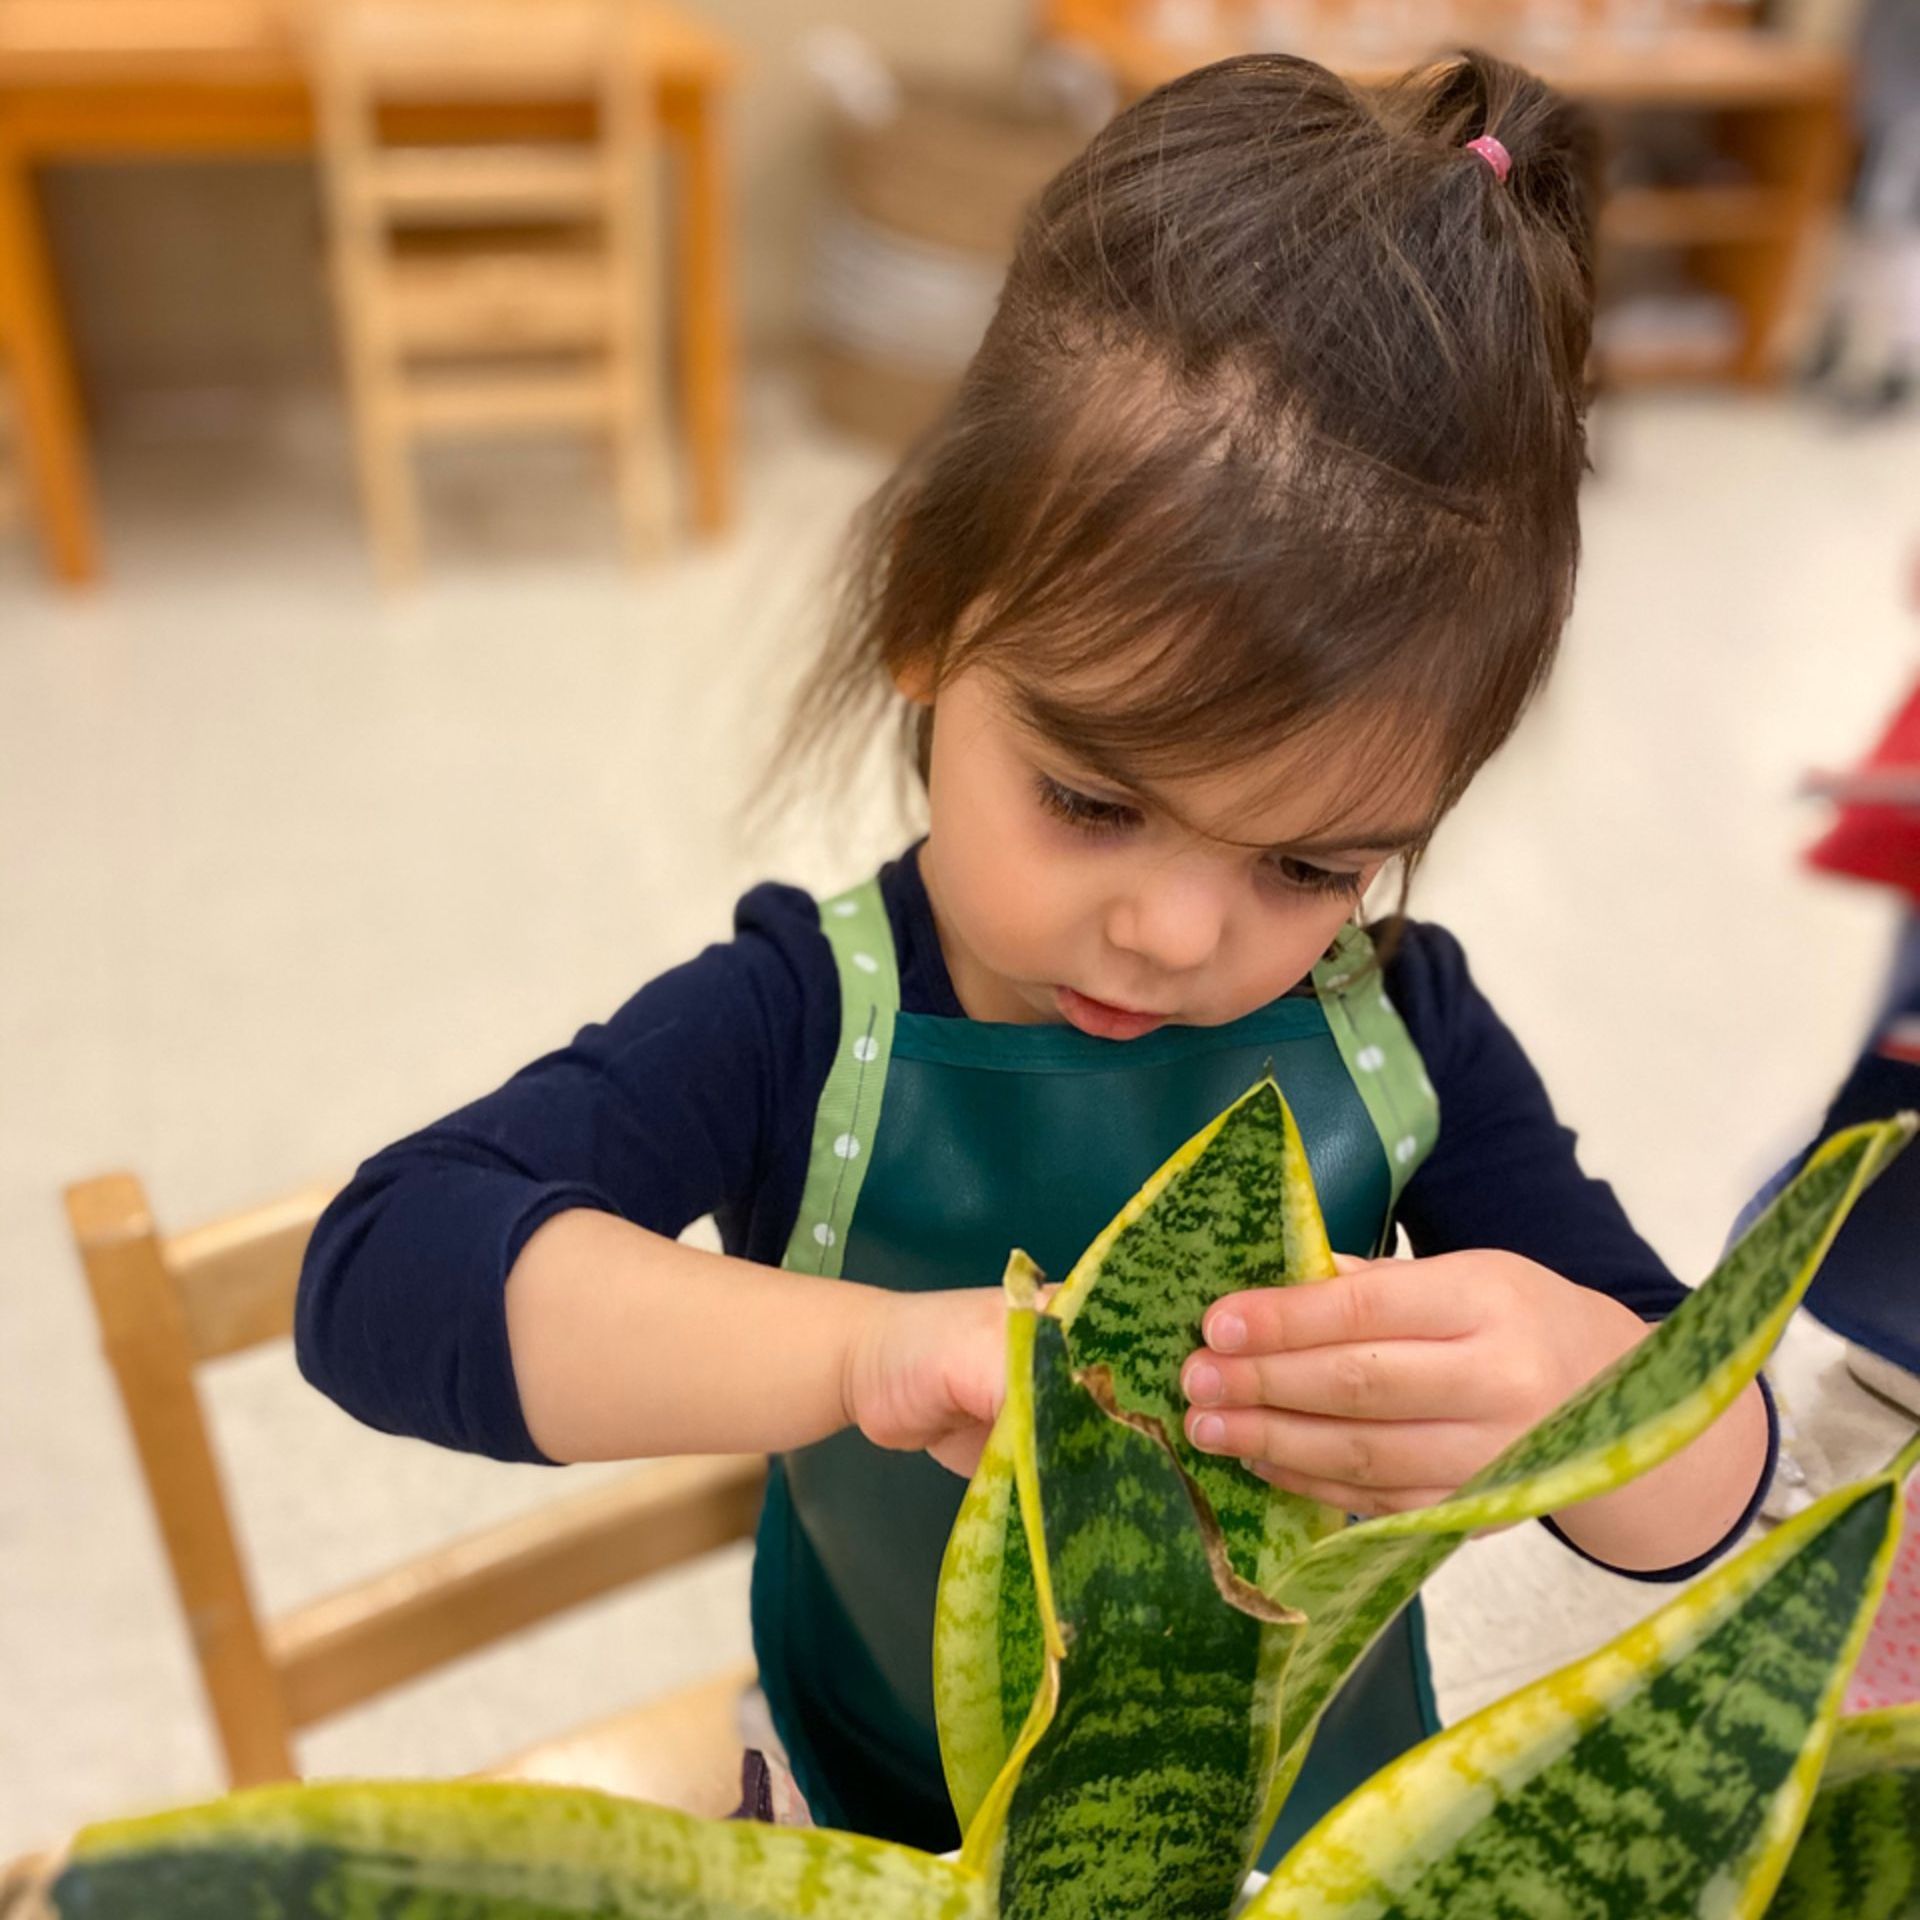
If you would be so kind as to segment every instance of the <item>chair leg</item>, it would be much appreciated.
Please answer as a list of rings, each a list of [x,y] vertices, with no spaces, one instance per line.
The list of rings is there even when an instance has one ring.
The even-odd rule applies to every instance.
[[[392,404],[363,389],[375,383],[367,380],[357,402],[355,428],[363,509],[378,574],[383,583],[393,586],[408,584],[419,576],[422,550],[421,521],[416,480],[408,438],[395,417]]]
[[[651,421],[626,417],[615,428],[613,448],[617,497],[625,548],[631,561],[638,566],[659,559],[670,545],[672,482],[668,452],[657,426]]]
[[[58,1856],[50,1853],[27,1857],[0,1868],[0,1920],[57,1920],[47,1893],[60,1865]]]
[[[418,487],[411,447],[402,435],[389,429],[382,429],[369,478],[369,505],[373,537],[381,577],[390,584],[401,585],[417,580],[421,570],[423,543]]]

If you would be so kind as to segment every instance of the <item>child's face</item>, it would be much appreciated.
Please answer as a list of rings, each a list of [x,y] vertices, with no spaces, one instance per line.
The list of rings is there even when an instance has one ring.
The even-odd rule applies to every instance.
[[[1072,764],[1020,721],[990,668],[973,666],[939,688],[929,781],[931,826],[922,866],[956,993],[973,1018],[1016,1023],[1066,1022],[1101,1037],[1126,1041],[1166,1024],[1210,1026],[1231,1022],[1287,992],[1307,976],[1389,857],[1425,839],[1435,801],[1401,780],[1369,783],[1366,768],[1337,753],[1313,756],[1295,785],[1284,782],[1286,751],[1216,773],[1159,783],[1152,797],[1125,790]],[[1388,796],[1363,817],[1349,796],[1372,788]]]

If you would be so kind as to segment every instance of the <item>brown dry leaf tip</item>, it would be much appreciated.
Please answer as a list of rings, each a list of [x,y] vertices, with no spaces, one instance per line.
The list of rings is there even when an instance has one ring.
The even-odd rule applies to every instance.
[[[1207,1497],[1187,1469],[1171,1443],[1162,1423],[1153,1416],[1119,1406],[1110,1367],[1097,1363],[1075,1373],[1075,1377],[1106,1415],[1150,1438],[1172,1462],[1195,1513],[1212,1577],[1223,1599],[1237,1610],[1271,1625],[1306,1625],[1307,1614],[1273,1600],[1252,1582],[1237,1573],[1230,1563],[1222,1529]]]

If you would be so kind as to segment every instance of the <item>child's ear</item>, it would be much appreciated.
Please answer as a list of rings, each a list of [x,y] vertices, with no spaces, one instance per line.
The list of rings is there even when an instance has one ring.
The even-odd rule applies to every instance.
[[[905,699],[916,705],[932,708],[937,688],[937,672],[934,662],[924,655],[893,665],[889,671],[896,689]]]

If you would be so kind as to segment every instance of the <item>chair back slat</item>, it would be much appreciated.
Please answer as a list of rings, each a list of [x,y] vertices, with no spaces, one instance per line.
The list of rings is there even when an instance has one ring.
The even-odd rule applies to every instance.
[[[223,1357],[290,1334],[301,1263],[316,1222],[336,1189],[317,1185],[264,1208],[170,1238],[163,1243],[162,1257],[178,1288],[195,1357],[201,1361]]]
[[[465,100],[481,96],[510,100],[561,96],[597,98],[605,82],[609,51],[632,21],[627,0],[328,0],[332,52],[359,91],[375,101]]]
[[[295,1726],[319,1721],[535,1622],[751,1535],[757,1518],[766,1467],[762,1458],[692,1457],[662,1462],[607,1486],[486,1530],[284,1616],[269,1629],[269,1643]]]

